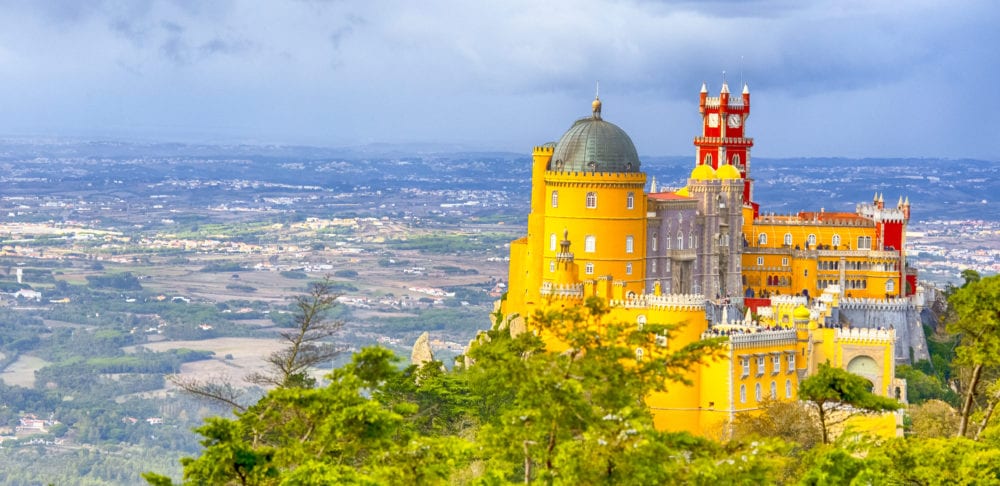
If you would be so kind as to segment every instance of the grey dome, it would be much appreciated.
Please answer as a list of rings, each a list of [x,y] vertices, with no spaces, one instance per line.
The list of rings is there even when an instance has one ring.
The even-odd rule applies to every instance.
[[[634,144],[624,130],[614,124],[601,120],[599,101],[595,101],[594,116],[577,120],[569,130],[563,135],[555,146],[549,169],[554,171],[569,172],[640,172],[640,164]]]

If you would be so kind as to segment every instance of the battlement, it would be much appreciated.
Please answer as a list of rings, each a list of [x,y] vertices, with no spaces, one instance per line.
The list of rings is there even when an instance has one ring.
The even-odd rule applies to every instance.
[[[629,298],[609,301],[609,306],[614,307],[618,307],[642,309],[665,309],[689,311],[702,310],[705,308],[705,297],[699,294],[668,294],[657,296],[654,294],[644,294]]]
[[[641,172],[598,172],[576,171],[559,171],[547,170],[544,175],[546,182],[550,184],[569,183],[579,183],[581,179],[587,179],[587,183],[591,179],[595,182],[637,184],[645,185],[646,177],[645,173]]]
[[[543,282],[539,293],[543,296],[562,299],[581,299],[584,294],[584,286],[582,283],[574,284],[561,284],[550,282]]]
[[[533,147],[533,155],[538,154],[536,155],[550,154],[554,153],[555,143],[543,144],[545,145],[537,146]]]
[[[738,112],[743,110],[744,106],[741,97],[732,97],[727,105],[728,110],[732,112]],[[721,104],[721,97],[705,97],[705,107],[710,108],[718,108]]]
[[[745,348],[776,345],[793,345],[797,343],[797,333],[794,329],[778,328],[765,328],[758,326],[751,326],[730,324],[726,325],[714,326],[701,335],[701,339],[711,339],[725,337],[736,348]]]
[[[876,343],[891,344],[895,343],[896,336],[894,329],[858,328],[852,328],[848,329],[835,329],[835,337],[838,341],[852,343]]]
[[[909,309],[913,305],[909,298],[889,298],[885,299],[844,297],[840,301],[840,308],[846,310],[880,310],[903,311]]]
[[[872,204],[861,203],[857,205],[856,210],[857,214],[877,222],[897,222],[901,223],[909,220],[902,208],[880,208]]]
[[[770,297],[772,305],[779,306],[789,306],[796,307],[799,305],[808,305],[808,298],[800,295],[777,295]]]

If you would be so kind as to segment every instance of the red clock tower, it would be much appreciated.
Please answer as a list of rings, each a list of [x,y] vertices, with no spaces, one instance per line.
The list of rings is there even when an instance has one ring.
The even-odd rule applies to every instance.
[[[743,204],[752,204],[752,180],[749,176],[750,162],[750,150],[753,145],[753,139],[745,137],[745,124],[750,112],[750,95],[748,86],[744,85],[741,97],[731,100],[728,84],[723,82],[719,97],[708,97],[707,87],[703,84],[700,93],[699,111],[703,119],[703,134],[693,140],[696,149],[697,165],[706,164],[715,169],[727,164],[733,165],[739,172],[744,181]]]

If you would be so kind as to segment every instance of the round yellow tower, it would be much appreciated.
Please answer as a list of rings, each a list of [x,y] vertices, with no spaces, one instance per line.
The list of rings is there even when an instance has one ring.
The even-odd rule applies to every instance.
[[[555,145],[544,174],[545,202],[541,280],[553,283],[556,279],[561,236],[571,241],[582,281],[610,275],[614,280],[625,282],[625,292],[641,293],[644,289],[646,224],[645,174],[640,171],[640,162],[634,145],[629,136],[619,127],[601,119],[602,102],[595,98],[591,116],[576,121]]]

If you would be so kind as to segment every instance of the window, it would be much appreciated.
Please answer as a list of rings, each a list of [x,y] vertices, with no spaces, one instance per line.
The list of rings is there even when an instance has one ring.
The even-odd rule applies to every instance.
[[[792,384],[790,379],[786,381],[785,388],[786,394],[786,398],[792,398]]]
[[[758,237],[758,244],[761,245],[766,245],[767,243],[767,235],[763,233],[761,233]]]
[[[857,249],[871,249],[871,244],[872,244],[870,236],[859,236],[858,241]]]
[[[633,253],[634,249],[634,240],[633,236],[629,235],[627,237],[626,235],[625,246],[625,252],[629,254]]]
[[[677,240],[677,249],[679,250],[683,250],[684,248],[684,239],[682,235],[678,235]]]
[[[777,386],[775,381],[772,381],[770,385],[770,397],[772,400],[777,398]]]
[[[741,385],[740,388],[740,402],[742,403],[746,403],[746,385]]]
[[[585,268],[585,274],[590,275],[594,274],[594,264],[592,263],[586,263]]]
[[[640,347],[635,350],[636,361],[641,361],[644,353],[644,350]]]
[[[895,290],[894,280],[891,279],[886,281],[885,287],[885,291],[888,293],[893,293]]]
[[[586,195],[586,208],[597,208],[597,194],[594,192],[588,192]]]
[[[628,192],[630,193],[627,193],[626,201],[626,205],[627,209],[634,209],[634,201],[635,197],[633,192]]]
[[[596,237],[592,235],[587,235],[585,238],[585,252],[590,253],[594,253],[596,250]]]
[[[658,238],[657,235],[653,235],[651,239],[651,251],[657,251]]]
[[[785,372],[791,372],[795,371],[795,354],[790,352],[787,356],[787,371]]]
[[[636,320],[637,322],[637,327],[639,331],[642,331],[644,327],[647,322],[647,319],[645,315],[638,315]]]
[[[786,246],[791,246],[793,242],[792,240],[792,236],[790,233],[786,233],[784,236],[783,244]]]
[[[555,272],[556,266],[556,262],[554,261],[550,261],[550,272]]]
[[[655,273],[657,270],[657,259],[656,261],[655,259],[651,261],[651,272]]]
[[[757,375],[759,376],[764,374],[766,370],[766,361],[764,356],[758,356],[757,359]]]
[[[631,275],[633,267],[632,268],[632,263],[626,263],[625,271],[626,275]]]
[[[713,160],[713,159],[711,154],[707,154],[705,157],[705,165],[712,166]]]
[[[780,372],[781,365],[780,354],[776,354],[772,356],[772,364],[773,368],[772,373],[775,374]]]
[[[657,346],[662,347],[666,347],[668,343],[668,339],[666,335],[662,334],[656,336],[656,342]]]
[[[762,400],[762,388],[759,382],[755,386],[755,398],[758,402]]]
[[[764,262],[764,258],[762,257],[757,257],[757,266],[763,266]]]
[[[557,247],[557,237],[555,233],[551,233],[553,234],[550,234],[550,250],[555,251]]]
[[[552,191],[551,196],[551,206],[554,208],[558,207],[558,191]]]
[[[689,235],[688,247],[691,249],[692,249],[696,248],[694,235]]]
[[[787,257],[783,257],[785,258],[782,258],[782,266],[788,266],[789,262],[789,261]]]
[[[817,239],[815,234],[809,234],[807,237],[807,244],[810,246],[815,246],[816,244]]]
[[[832,238],[832,242],[831,242],[833,246],[839,246],[841,243],[841,238],[839,234],[834,234]]]
[[[740,377],[748,377],[750,374],[750,362],[749,358],[743,358],[741,359],[742,371],[742,376]]]
[[[741,161],[740,158],[741,157],[737,154],[732,156],[732,165],[737,166],[739,166]]]

